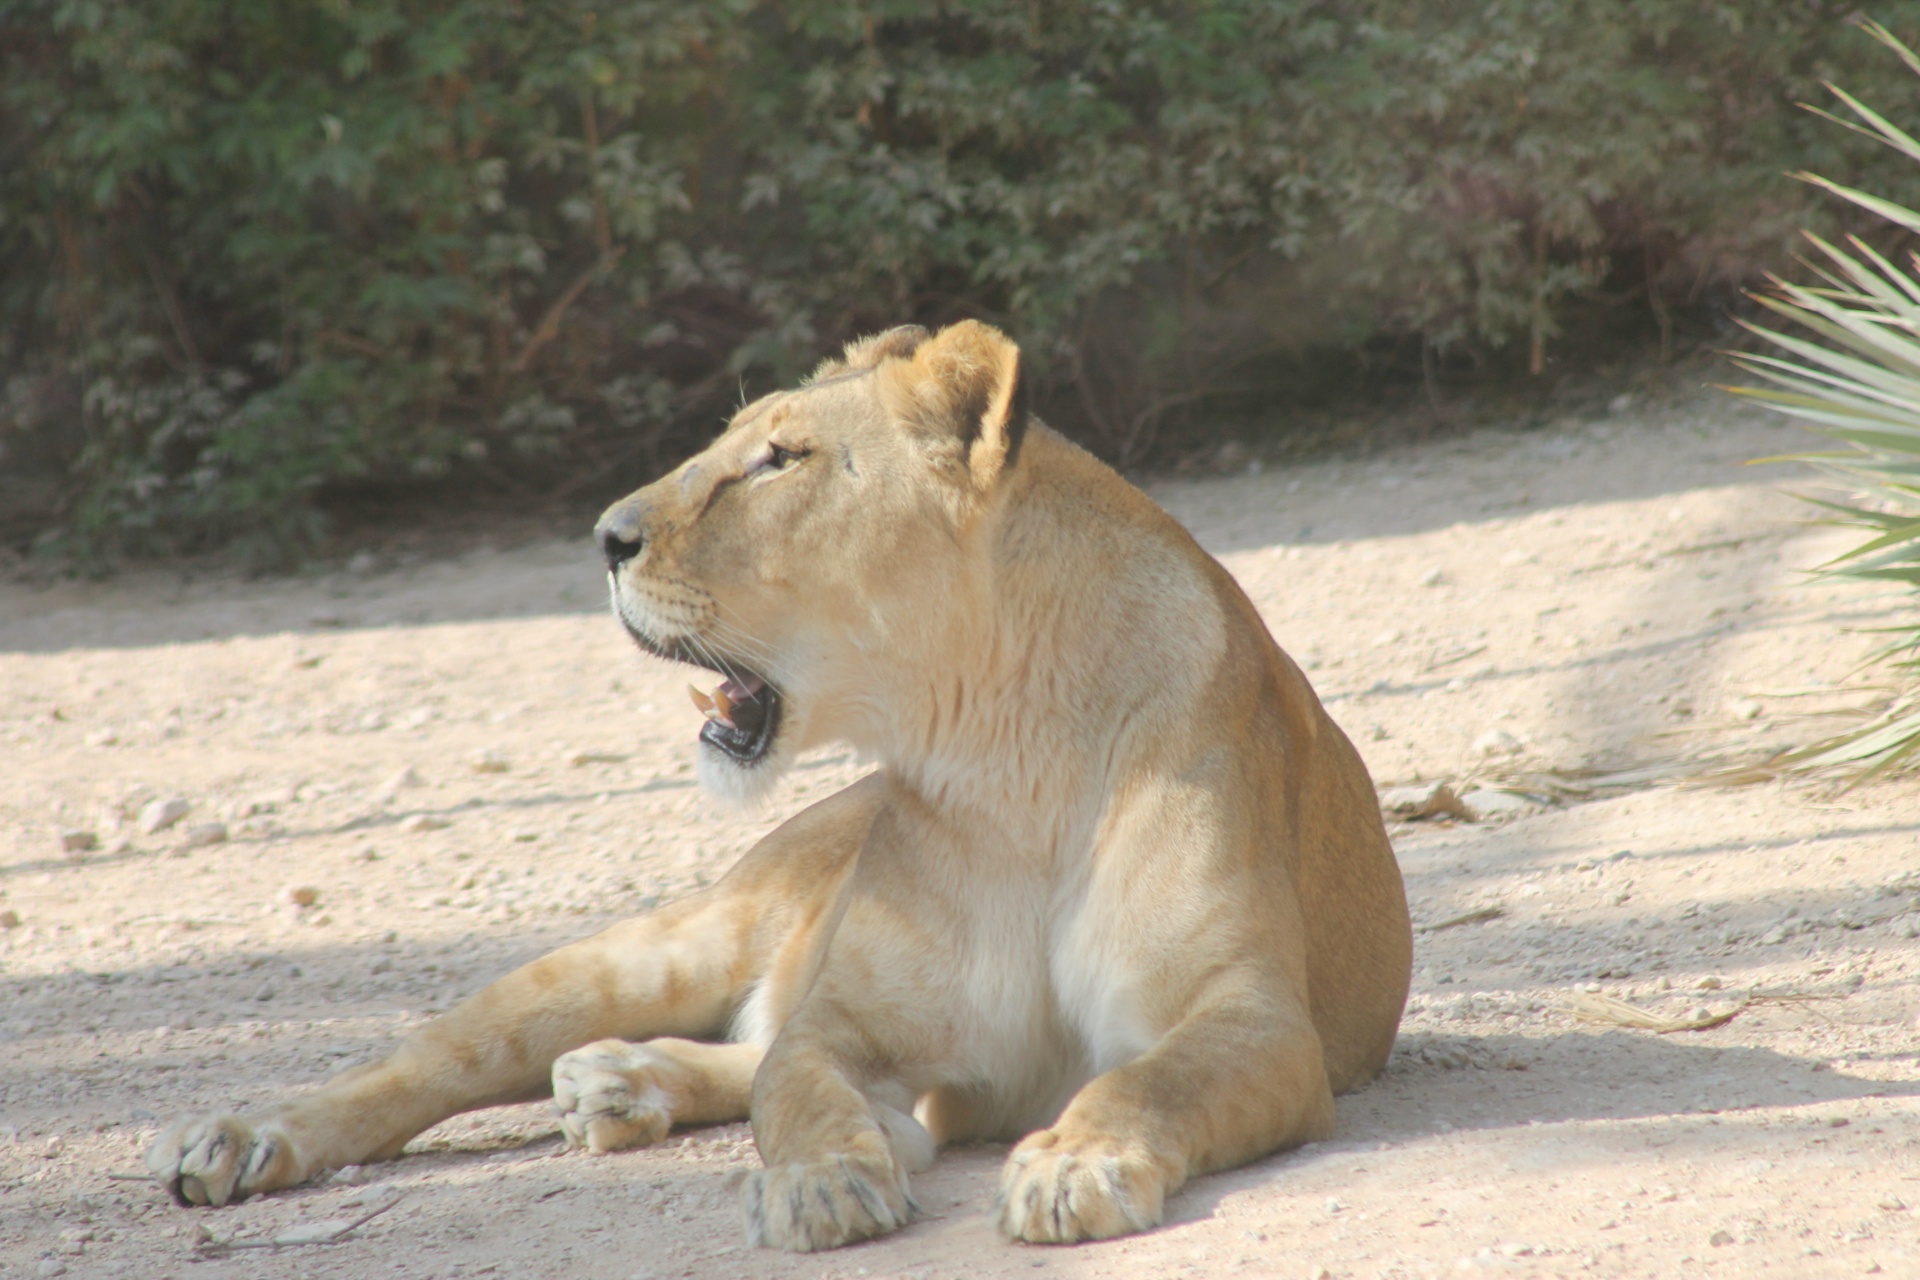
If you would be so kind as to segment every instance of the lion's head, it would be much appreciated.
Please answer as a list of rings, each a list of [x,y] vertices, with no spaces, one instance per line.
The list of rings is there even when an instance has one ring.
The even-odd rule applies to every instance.
[[[595,528],[609,567],[614,611],[638,644],[655,655],[703,667],[722,678],[713,693],[693,692],[709,720],[700,733],[700,775],[710,790],[743,800],[761,793],[802,750],[837,739],[868,746],[865,728],[886,711],[877,671],[912,670],[916,659],[934,661],[984,584],[979,548],[968,546],[1015,465],[1026,426],[1018,348],[991,326],[964,321],[932,335],[917,327],[898,328],[853,344],[798,389],[769,395],[741,409],[714,444],[664,477],[609,507]]]

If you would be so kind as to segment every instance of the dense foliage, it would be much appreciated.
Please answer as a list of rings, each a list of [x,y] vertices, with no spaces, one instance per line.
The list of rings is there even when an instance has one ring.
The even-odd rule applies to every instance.
[[[0,0],[0,442],[14,460],[54,456],[65,486],[35,522],[80,550],[240,541],[271,557],[315,536],[314,493],[342,482],[467,474],[509,485],[566,476],[635,479],[711,428],[736,397],[794,378],[841,338],[890,323],[978,315],[1008,325],[1035,357],[1046,413],[1111,457],[1148,457],[1165,426],[1236,394],[1270,391],[1291,354],[1398,339],[1422,352],[1546,361],[1568,301],[1596,297],[1647,308],[1660,325],[1782,261],[1794,226],[1826,215],[1781,170],[1807,168],[1913,199],[1920,185],[1866,143],[1792,108],[1840,77],[1895,113],[1920,104],[1914,85],[1878,65],[1844,5],[1808,0],[1492,0],[1470,7],[1425,0],[701,0]],[[1920,27],[1920,3],[1882,9],[1890,24]]]
[[[1886,629],[1888,640],[1874,657],[1909,678],[1920,671],[1920,621],[1913,618],[1920,588],[1920,258],[1896,264],[1856,236],[1844,248],[1813,236],[1820,281],[1805,285],[1782,281],[1761,301],[1798,328],[1796,334],[1749,325],[1782,355],[1752,354],[1739,357],[1740,364],[1772,385],[1734,390],[1800,420],[1846,447],[1839,451],[1805,457],[1842,493],[1840,500],[1812,499],[1835,522],[1863,531],[1865,540],[1820,569],[1825,576],[1900,584],[1908,591],[1907,620]],[[1899,695],[1870,722],[1772,762],[1773,768],[1837,769],[1865,777],[1920,758],[1920,691]],[[1848,92],[1834,90],[1852,119],[1839,121],[1880,140],[1908,161],[1920,164],[1920,140]],[[1920,211],[1815,175],[1803,175],[1810,183],[1826,189],[1910,234],[1920,234]],[[1920,57],[1883,27],[1869,29],[1920,75]]]

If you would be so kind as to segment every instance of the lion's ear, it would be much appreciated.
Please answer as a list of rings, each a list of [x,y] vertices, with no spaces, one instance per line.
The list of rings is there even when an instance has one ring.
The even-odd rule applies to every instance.
[[[905,428],[937,441],[957,444],[976,488],[984,491],[1014,464],[1029,420],[1019,347],[993,326],[970,320],[953,324],[917,345],[909,358],[885,360],[876,371],[883,401]]]

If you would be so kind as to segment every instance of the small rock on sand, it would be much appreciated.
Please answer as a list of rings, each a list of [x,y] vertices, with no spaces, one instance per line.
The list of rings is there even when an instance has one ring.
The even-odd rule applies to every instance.
[[[168,829],[180,821],[192,808],[191,803],[182,797],[175,796],[155,800],[149,803],[141,810],[138,822],[142,832],[152,834]]]
[[[1507,730],[1495,728],[1484,733],[1472,741],[1472,749],[1475,754],[1484,757],[1511,756],[1520,754],[1523,748],[1520,740]]]
[[[1535,812],[1542,807],[1539,801],[1527,795],[1502,790],[1481,788],[1469,791],[1460,797],[1460,802],[1473,821],[1487,821],[1518,817]]]
[[[1381,792],[1379,798],[1381,807],[1388,815],[1407,820],[1444,816],[1467,818],[1469,814],[1449,785],[1443,781],[1390,788]]]
[[[181,847],[183,849],[194,849],[226,842],[229,838],[229,830],[225,823],[215,821],[197,824],[187,829]]]
[[[505,756],[497,750],[487,749],[473,752],[467,758],[468,765],[473,772],[486,774],[507,772],[511,766]]]
[[[593,764],[608,764],[622,762],[628,758],[623,754],[606,751],[584,750],[568,750],[562,754],[565,761],[570,767],[580,767]]]
[[[408,818],[400,824],[400,830],[409,834],[418,834],[446,828],[451,824],[445,819],[426,814],[417,814]]]
[[[62,852],[68,854],[84,853],[95,849],[97,845],[97,836],[91,831],[74,829],[61,831],[59,839]]]

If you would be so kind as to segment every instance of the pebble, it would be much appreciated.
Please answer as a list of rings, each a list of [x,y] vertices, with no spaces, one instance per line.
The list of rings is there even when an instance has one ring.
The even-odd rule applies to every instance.
[[[11,909],[0,910],[0,929],[12,929],[18,927],[21,923],[21,919],[17,912]]]
[[[343,1198],[340,1207],[353,1207],[377,1204],[384,1200],[390,1200],[402,1194],[400,1187],[391,1182],[380,1182],[365,1186]],[[359,1180],[362,1184],[371,1182],[373,1175],[363,1172]]]
[[[60,846],[63,853],[70,854],[82,853],[96,849],[97,837],[92,831],[72,829],[62,831],[59,836]]]
[[[510,766],[504,755],[496,750],[487,749],[471,753],[467,758],[468,767],[475,773],[503,773],[509,771]]]
[[[1447,581],[1446,573],[1441,568],[1435,567],[1428,570],[1419,580],[1421,585],[1427,587],[1434,587],[1442,585]]]
[[[320,901],[321,893],[317,887],[305,885],[286,886],[281,895],[284,902],[295,907],[312,907]]]
[[[400,830],[405,833],[416,834],[439,830],[447,827],[451,824],[445,819],[425,814],[417,814],[410,817],[400,824]]]
[[[1731,1245],[1735,1242],[1733,1236],[1725,1230],[1715,1230],[1709,1237],[1708,1242],[1712,1247],[1721,1247]]]
[[[37,1274],[41,1276],[59,1276],[65,1274],[67,1270],[66,1264],[55,1258],[45,1258],[40,1261],[37,1268]]]
[[[264,983],[255,993],[253,997],[256,1001],[263,1002],[272,1000],[275,995],[275,990],[271,983]]]
[[[622,763],[627,759],[626,755],[607,751],[571,750],[564,753],[563,758],[570,767],[579,767],[594,764]]]
[[[1542,807],[1539,802],[1528,796],[1513,792],[1491,789],[1474,789],[1461,796],[1459,802],[1468,817],[1474,821],[1486,821],[1513,818],[1536,812]]]
[[[187,829],[181,846],[183,850],[199,848],[226,842],[229,838],[229,830],[225,823],[215,821],[197,824]]]
[[[1731,703],[1729,709],[1734,718],[1747,721],[1756,720],[1762,716],[1764,709],[1761,703],[1752,699],[1739,699]]]
[[[1445,781],[1423,784],[1389,788],[1379,794],[1380,807],[1390,815],[1410,820],[1435,816],[1469,817],[1459,798]]]
[[[392,795],[404,789],[423,785],[423,781],[413,766],[409,765],[403,768],[391,778],[387,782],[381,789],[386,795]]]
[[[1511,733],[1505,729],[1495,728],[1484,733],[1473,740],[1472,749],[1475,754],[1486,757],[1519,755],[1523,748],[1521,742]]]
[[[143,833],[152,834],[168,829],[180,821],[192,808],[191,803],[182,797],[175,796],[152,801],[141,810],[138,822]]]

